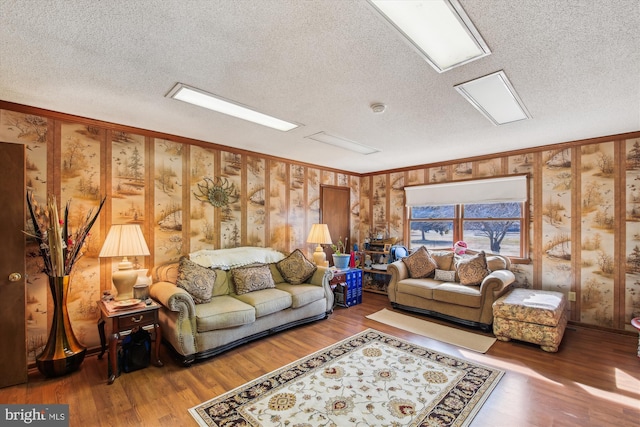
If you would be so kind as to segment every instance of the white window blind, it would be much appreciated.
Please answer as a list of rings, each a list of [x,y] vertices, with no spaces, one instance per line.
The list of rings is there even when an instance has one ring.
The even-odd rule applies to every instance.
[[[405,187],[405,194],[406,206],[410,207],[419,206],[424,206],[481,203],[523,202],[527,200],[527,175],[515,175],[514,176],[463,181],[452,182]]]

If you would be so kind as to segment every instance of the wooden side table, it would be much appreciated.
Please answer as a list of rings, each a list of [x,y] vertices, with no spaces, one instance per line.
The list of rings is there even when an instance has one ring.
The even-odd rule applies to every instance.
[[[161,337],[159,321],[158,316],[160,305],[154,301],[149,305],[140,304],[130,308],[116,309],[113,308],[113,301],[106,303],[101,300],[98,303],[101,313],[101,317],[98,322],[98,327],[101,343],[101,352],[97,359],[101,359],[106,350],[106,346],[105,323],[109,332],[109,341],[108,346],[109,352],[110,372],[108,384],[112,384],[118,375],[118,370],[117,349],[121,339],[139,328],[153,331],[154,349],[151,360],[154,365],[159,367],[164,366],[159,357],[159,352]]]

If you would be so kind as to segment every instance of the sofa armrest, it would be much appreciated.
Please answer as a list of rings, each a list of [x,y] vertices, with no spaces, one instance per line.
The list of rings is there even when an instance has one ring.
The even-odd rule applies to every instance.
[[[515,274],[509,270],[495,270],[485,277],[480,286],[480,292],[482,297],[480,311],[479,322],[483,324],[490,325],[493,321],[493,304],[499,297],[507,292],[510,288],[511,283],[515,281]]]
[[[192,297],[185,289],[178,287],[174,284],[169,282],[156,282],[150,286],[150,296],[171,311],[184,311],[187,318],[195,317],[195,304]]]
[[[312,276],[308,279],[307,279],[306,283],[318,286],[323,286],[323,279],[325,274],[328,269],[328,268],[322,266],[318,266],[316,270]]]
[[[334,299],[334,295],[329,283],[331,274],[330,270],[326,267],[318,266],[316,270],[312,276],[307,281],[307,283],[317,286],[323,287],[325,296],[327,300],[327,307],[326,312],[328,313],[333,310]]]
[[[513,272],[509,270],[497,270],[492,272],[484,278],[480,286],[480,293],[484,295],[485,293],[490,291],[493,292],[492,298],[495,300],[508,290],[509,285],[515,281],[515,276]]]
[[[186,357],[193,355],[197,352],[196,345],[196,313],[195,304],[190,294],[185,290],[176,286],[173,282],[155,282],[150,287],[150,296],[161,304],[160,316],[161,330],[163,338],[169,342],[178,353]]]
[[[398,260],[388,265],[387,270],[388,273],[391,273],[391,277],[388,285],[387,292],[388,297],[391,302],[396,302],[397,284],[398,282],[409,277],[409,272],[405,264],[402,260]]]

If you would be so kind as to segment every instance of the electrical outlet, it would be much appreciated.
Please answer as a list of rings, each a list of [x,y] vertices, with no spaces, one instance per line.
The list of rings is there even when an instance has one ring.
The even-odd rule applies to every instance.
[[[573,302],[577,301],[576,300],[576,292],[568,292],[568,301]]]

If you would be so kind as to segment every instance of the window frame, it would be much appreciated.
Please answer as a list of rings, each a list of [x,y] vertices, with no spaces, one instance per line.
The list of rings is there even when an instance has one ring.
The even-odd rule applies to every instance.
[[[411,245],[411,224],[414,222],[447,222],[453,224],[451,247],[435,248],[440,249],[450,250],[455,242],[463,239],[464,222],[489,220],[490,221],[511,220],[511,219],[520,221],[520,255],[503,255],[510,259],[513,264],[526,264],[530,263],[529,242],[531,229],[529,215],[530,215],[529,180],[527,175],[527,200],[509,203],[520,203],[520,218],[464,218],[464,206],[475,204],[489,204],[494,202],[475,202],[451,204],[454,208],[454,218],[412,218],[412,208],[417,206],[405,206],[405,218],[404,237],[409,249]],[[420,205],[423,206],[437,206],[435,205]]]

